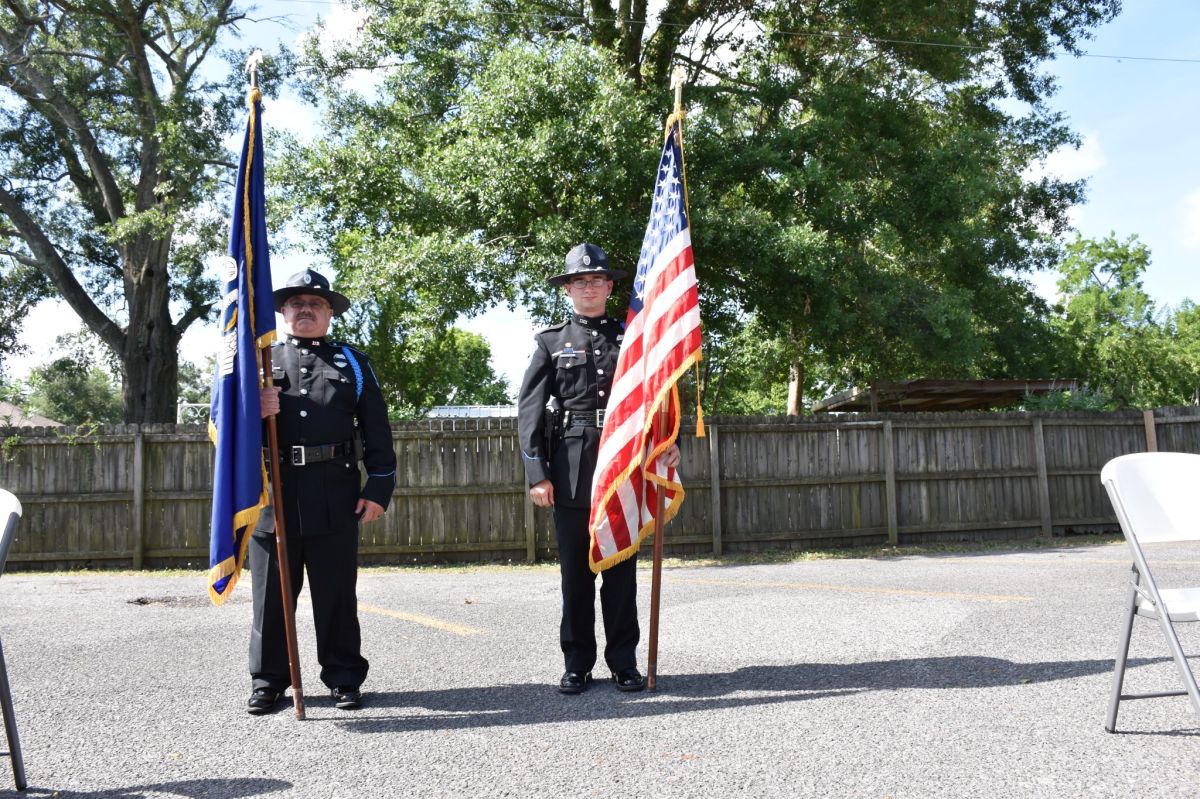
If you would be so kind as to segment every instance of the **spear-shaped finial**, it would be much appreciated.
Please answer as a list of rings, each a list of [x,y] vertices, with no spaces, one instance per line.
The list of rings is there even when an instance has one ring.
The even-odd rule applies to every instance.
[[[246,61],[245,69],[249,76],[250,85],[252,89],[257,88],[257,70],[265,58],[261,49],[255,49]]]

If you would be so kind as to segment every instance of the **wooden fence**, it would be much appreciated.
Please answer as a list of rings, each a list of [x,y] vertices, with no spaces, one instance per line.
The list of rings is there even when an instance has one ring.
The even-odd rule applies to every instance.
[[[775,549],[1031,537],[1115,528],[1115,520],[1097,476],[1104,462],[1117,455],[1151,449],[1200,452],[1200,409],[1189,407],[1109,413],[965,413],[853,415],[823,418],[708,418],[706,438],[696,439],[686,428],[681,438],[687,500],[665,534],[668,553],[695,555]],[[0,485],[20,497],[26,512],[9,562],[16,568],[134,568],[207,565],[213,447],[199,426],[126,425],[90,431],[38,428],[0,430]],[[527,501],[514,419],[441,419],[393,427],[398,482],[388,515],[362,528],[363,563],[542,559],[555,557],[550,513]]]

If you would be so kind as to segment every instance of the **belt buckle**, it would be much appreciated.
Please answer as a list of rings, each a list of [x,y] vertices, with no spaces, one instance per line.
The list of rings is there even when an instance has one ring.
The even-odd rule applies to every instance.
[[[306,458],[305,447],[301,445],[293,445],[291,448],[291,464],[294,466],[302,466],[306,465]]]
[[[603,427],[605,422],[606,416],[606,410],[600,409],[595,412],[596,416],[596,427]]]

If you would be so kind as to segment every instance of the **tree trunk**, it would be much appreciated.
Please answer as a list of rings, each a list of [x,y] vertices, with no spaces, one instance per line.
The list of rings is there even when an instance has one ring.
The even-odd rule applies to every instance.
[[[805,377],[805,368],[802,360],[798,355],[789,368],[789,377],[787,407],[787,416],[798,416],[803,414],[803,388]]]
[[[168,423],[176,421],[178,386],[178,346],[180,337],[172,323],[169,306],[170,292],[167,259],[170,238],[139,242],[130,248],[134,264],[126,264],[127,285],[126,296],[129,303],[129,321],[122,358],[124,383],[123,392],[124,417],[125,423]]]

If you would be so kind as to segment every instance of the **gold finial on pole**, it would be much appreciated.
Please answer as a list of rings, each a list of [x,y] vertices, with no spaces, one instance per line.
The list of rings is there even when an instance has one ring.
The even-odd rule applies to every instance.
[[[249,76],[250,85],[252,89],[257,89],[257,70],[265,58],[261,49],[255,49],[246,61],[245,69]]]
[[[674,90],[674,111],[678,114],[682,114],[682,89],[687,77],[687,70],[681,65],[677,65],[672,69],[671,80],[671,86]]]

